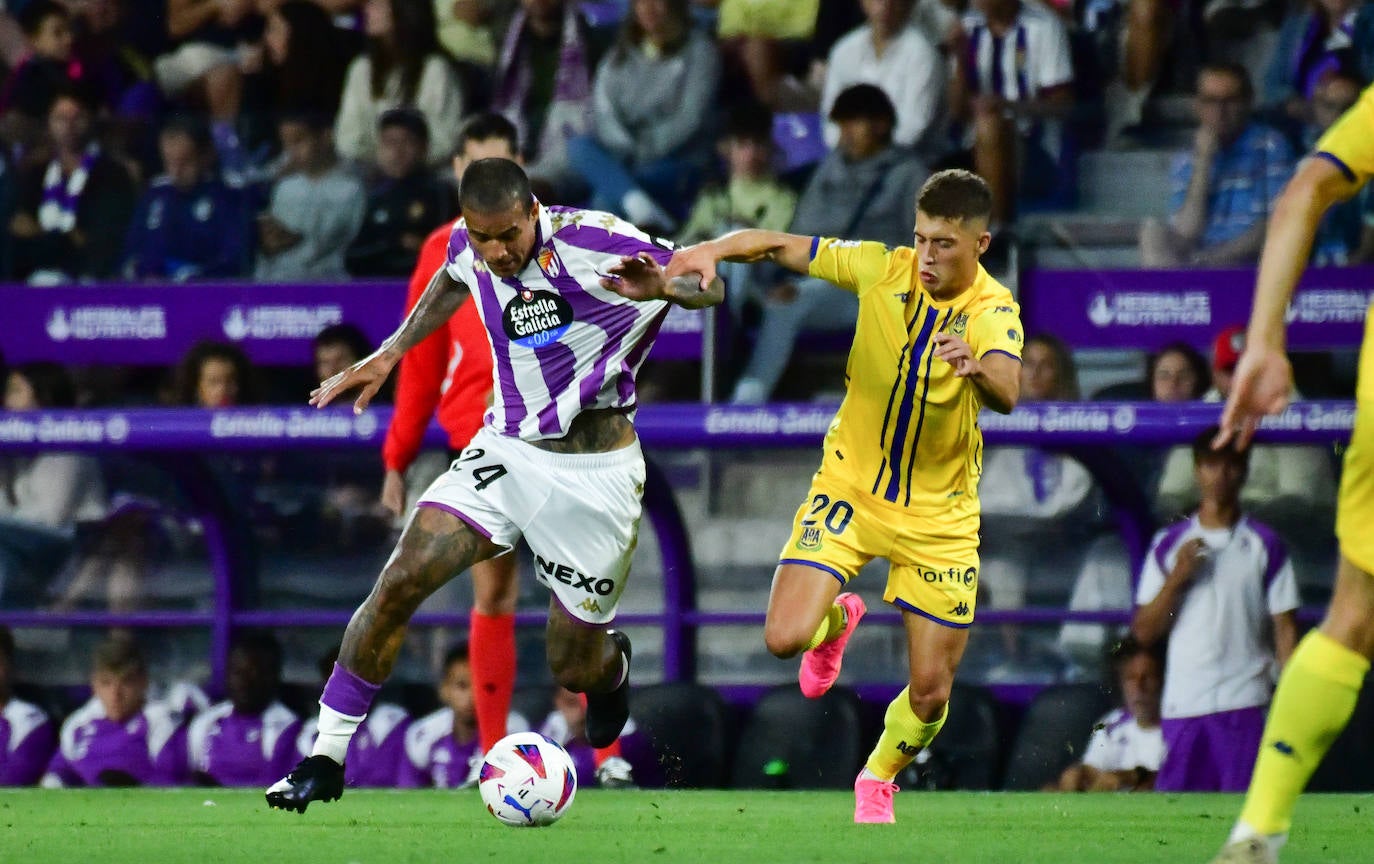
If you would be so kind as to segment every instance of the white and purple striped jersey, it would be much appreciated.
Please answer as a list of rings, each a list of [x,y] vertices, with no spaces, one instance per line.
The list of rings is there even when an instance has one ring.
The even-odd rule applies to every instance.
[[[534,256],[515,278],[495,277],[471,248],[464,220],[457,221],[448,245],[447,270],[451,277],[468,286],[493,348],[494,397],[483,421],[501,435],[530,441],[564,436],[576,415],[588,409],[623,408],[632,413],[636,406],[635,377],[670,307],[666,301],[634,302],[601,287],[598,279],[623,256],[647,252],[665,266],[672,249],[610,213],[540,204]]]

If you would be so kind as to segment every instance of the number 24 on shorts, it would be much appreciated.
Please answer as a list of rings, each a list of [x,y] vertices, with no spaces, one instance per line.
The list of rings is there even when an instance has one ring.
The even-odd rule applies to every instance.
[[[475,481],[474,487],[475,491],[481,491],[501,477],[508,473],[504,465],[496,463],[471,467],[470,472]],[[475,447],[464,450],[452,467],[456,470],[462,470],[462,463],[474,462],[483,459],[487,453],[484,449]]]

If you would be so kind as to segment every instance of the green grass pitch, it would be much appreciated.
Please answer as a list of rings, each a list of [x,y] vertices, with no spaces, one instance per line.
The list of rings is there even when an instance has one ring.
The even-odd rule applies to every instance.
[[[1238,795],[1079,795],[988,793],[898,793],[897,825],[853,826],[850,792],[665,791],[582,791],[561,823],[545,829],[514,829],[500,825],[485,812],[476,791],[349,791],[340,802],[312,805],[306,816],[267,810],[259,790],[186,790],[19,790],[0,792],[0,860],[8,864],[193,862],[197,864],[445,864],[461,862],[597,862],[706,862],[728,864],[901,862],[905,864],[1049,864],[1163,864],[1206,864],[1227,833],[1239,805]],[[1282,864],[1374,862],[1374,795],[1305,796]]]

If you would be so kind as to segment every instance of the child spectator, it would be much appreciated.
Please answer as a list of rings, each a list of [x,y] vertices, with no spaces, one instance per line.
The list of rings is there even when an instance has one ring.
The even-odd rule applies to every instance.
[[[271,784],[272,778],[289,771],[297,759],[296,742],[301,731],[302,721],[278,700],[283,659],[281,646],[269,632],[243,632],[236,637],[230,652],[227,671],[227,699],[203,711],[191,722],[186,735],[190,766],[194,779],[203,785],[228,786],[259,786]]]
[[[159,134],[159,149],[165,173],[154,180],[137,208],[126,244],[126,272],[131,278],[168,280],[179,282],[208,278],[236,278],[246,274],[251,255],[251,224],[247,196],[243,189],[227,185],[214,169],[214,150],[208,128],[198,121],[186,117],[170,120]]]
[[[146,660],[138,645],[129,638],[114,637],[101,644],[94,653],[91,683],[93,697],[63,722],[58,746],[41,784],[49,788],[79,786],[175,786],[187,782],[186,733],[181,716],[166,705],[147,701],[148,680]]]
[[[122,163],[105,155],[93,132],[91,107],[74,91],[62,91],[51,104],[46,123],[55,154],[50,162],[33,166],[20,177],[15,213],[9,226],[14,249],[16,276],[32,283],[48,285],[71,281],[108,278],[116,273],[122,257],[123,241],[138,196],[135,184]]]
[[[73,40],[71,16],[65,7],[54,0],[33,0],[18,10],[17,19],[29,46],[29,53],[9,75],[0,98],[0,110],[7,114],[8,133],[11,141],[24,147],[34,144],[54,100],[62,90],[80,87],[83,83],[81,65],[73,61]]]
[[[345,252],[363,224],[366,195],[359,181],[343,169],[338,159],[327,118],[316,114],[301,114],[280,121],[279,134],[285,156],[284,175],[274,184],[269,209],[258,217],[259,254],[254,276],[258,281],[283,281],[337,278],[346,277]]]
[[[1164,754],[1164,743],[1160,723],[1160,702],[1164,671],[1164,646],[1146,647],[1131,636],[1114,646],[1112,660],[1123,705],[1097,720],[1082,759],[1064,770],[1057,782],[1047,787],[1047,791],[1152,791]]]
[[[256,389],[252,363],[240,348],[230,343],[203,341],[193,346],[179,363],[174,375],[172,404],[184,406],[207,408],[220,408],[255,403]]]
[[[397,705],[385,702],[378,702],[373,704],[350,743],[345,762],[345,782],[348,787],[392,787],[396,785],[398,770],[406,758],[405,738],[412,721],[406,711]],[[304,722],[297,743],[298,757],[305,758],[311,754],[314,742],[318,734],[318,717],[311,717]],[[338,650],[337,646],[318,663],[321,681],[327,681],[337,660]]]
[[[402,762],[397,785],[408,788],[418,787],[453,788],[475,785],[484,756],[478,732],[467,643],[459,643],[445,657],[438,693],[444,707],[414,722],[405,735],[406,759]],[[507,720],[507,734],[530,730],[529,722],[512,711]]]
[[[718,149],[728,171],[725,185],[707,188],[698,198],[679,236],[679,242],[685,245],[705,241],[732,230],[747,228],[784,231],[791,222],[796,208],[797,196],[791,189],[777,180],[772,169],[774,150],[771,113],[757,105],[736,108],[731,115]],[[739,323],[745,303],[763,302],[758,279],[762,269],[741,264],[722,262],[719,270],[729,286],[727,298],[734,320]]]
[[[13,696],[13,683],[15,644],[12,632],[6,627],[0,625],[0,786],[29,786],[38,782],[53,753],[55,745],[55,731],[52,721],[41,708]]]
[[[339,151],[346,159],[368,163],[376,156],[378,119],[386,109],[404,106],[415,107],[425,116],[430,134],[427,164],[437,164],[451,154],[459,125],[464,114],[463,94],[455,72],[438,47],[433,4],[424,0],[367,0],[365,18],[368,46],[366,53],[354,59],[348,68],[340,108],[334,127]]]
[[[449,188],[441,183],[426,168],[424,159],[428,148],[428,131],[423,114],[413,109],[397,108],[385,112],[379,121],[378,146],[375,163],[376,175],[368,192],[363,228],[348,249],[346,256],[348,271],[355,276],[408,276],[425,236],[439,224],[453,215],[454,206]]]

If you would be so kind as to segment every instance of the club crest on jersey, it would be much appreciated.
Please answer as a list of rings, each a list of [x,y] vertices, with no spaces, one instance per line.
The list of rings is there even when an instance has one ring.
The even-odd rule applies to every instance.
[[[556,340],[568,329],[574,318],[572,307],[563,297],[553,292],[525,289],[514,296],[503,311],[503,326],[506,334],[512,342],[530,348],[539,348]]]
[[[960,313],[954,318],[949,330],[954,336],[965,337],[968,318],[967,313]]]
[[[551,248],[545,247],[539,251],[537,258],[538,264],[542,271],[550,277],[557,277],[563,274],[563,268],[560,261]]]
[[[815,527],[804,527],[797,545],[797,549],[812,551],[819,550],[822,546],[822,529],[819,526]]]

